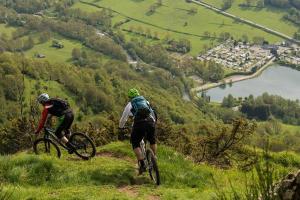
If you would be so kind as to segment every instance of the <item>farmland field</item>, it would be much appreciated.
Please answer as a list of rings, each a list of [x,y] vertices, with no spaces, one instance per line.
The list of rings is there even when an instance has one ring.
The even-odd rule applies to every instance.
[[[36,54],[41,54],[45,55],[47,60],[57,62],[67,62],[71,60],[72,52],[73,48],[83,48],[83,45],[79,42],[72,40],[67,39],[57,35],[57,36],[52,37],[50,40],[45,43],[40,44],[36,44],[33,48],[26,52],[24,53],[29,57],[35,57]],[[59,49],[52,47],[52,42],[53,40],[57,40],[61,42],[64,46],[64,48],[60,49]]]
[[[285,14],[286,14],[286,10],[271,7],[259,8],[254,7],[246,8],[240,7],[239,4],[244,3],[245,3],[245,0],[235,0],[231,8],[226,11],[237,16],[250,20],[259,24],[288,35],[291,36],[296,32],[298,28],[293,24],[287,21],[282,19]],[[216,7],[221,8],[222,6],[222,2],[224,1],[218,0],[204,0],[204,2],[208,3],[215,6]]]
[[[195,55],[203,50],[204,45],[212,46],[218,43],[217,39],[208,39],[204,37],[204,32],[208,32],[217,37],[218,37],[220,33],[228,32],[235,38],[240,39],[245,33],[251,39],[256,36],[261,36],[270,42],[274,43],[275,42],[281,41],[281,38],[272,35],[260,30],[244,24],[240,23],[194,4],[188,4],[183,1],[177,0],[169,0],[163,1],[163,5],[157,8],[153,14],[149,14],[149,7],[157,2],[153,0],[149,1],[130,1],[104,0],[96,2],[92,0],[86,0],[77,3],[73,6],[87,11],[87,5],[82,2],[90,3],[90,7],[103,7],[111,9],[124,17],[131,18],[130,22],[123,25],[120,27],[127,29],[131,27],[137,28],[140,27],[145,30],[149,29],[152,33],[157,32],[158,38],[163,38],[168,34],[173,38],[178,39],[183,37],[190,40],[192,44],[192,49],[191,54]],[[197,13],[193,14],[188,14],[191,8],[197,8]],[[95,11],[92,8],[89,10]],[[132,12],[134,10],[137,12]]]

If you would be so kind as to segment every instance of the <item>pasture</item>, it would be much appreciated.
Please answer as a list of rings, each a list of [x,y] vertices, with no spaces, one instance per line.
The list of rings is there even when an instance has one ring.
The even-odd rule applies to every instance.
[[[283,20],[283,16],[288,12],[284,9],[280,9],[268,6],[265,6],[265,8],[249,7],[242,7],[238,5],[246,2],[244,1],[246,0],[235,0],[231,8],[226,11],[228,12],[235,15],[252,21],[265,26],[274,30],[285,34],[291,36],[298,30],[297,26],[290,22],[286,20]],[[203,1],[207,3],[213,5],[218,8],[222,8],[222,1],[218,0],[205,0]]]
[[[167,35],[174,39],[185,38],[190,40],[192,45],[191,55],[196,55],[200,52],[203,51],[205,46],[213,46],[219,43],[218,38],[221,33],[227,32],[231,34],[234,38],[238,39],[245,35],[250,39],[256,36],[261,36],[270,42],[273,43],[283,40],[282,39],[245,24],[237,22],[232,19],[216,13],[200,6],[186,3],[180,0],[165,0],[161,6],[157,7],[153,13],[149,13],[149,8],[157,2],[153,0],[145,1],[136,1],[126,0],[122,1],[112,0],[104,0],[96,2],[92,0],[85,0],[75,4],[74,8],[81,8],[87,11],[94,11],[95,6],[97,9],[106,8],[111,9],[118,18],[128,18],[132,20],[119,27],[121,29],[128,29],[131,27],[137,28],[145,30],[149,29],[152,33],[156,32],[159,38],[165,38]],[[204,37],[204,32],[209,32],[211,36],[216,39]],[[196,13],[191,14],[190,11],[192,8],[197,9]],[[88,10],[87,6],[94,7]],[[129,37],[127,32],[123,32]]]

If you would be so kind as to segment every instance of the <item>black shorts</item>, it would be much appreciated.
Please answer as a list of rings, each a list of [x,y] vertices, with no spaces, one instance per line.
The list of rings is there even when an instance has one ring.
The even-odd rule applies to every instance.
[[[132,130],[131,137],[131,141],[133,149],[140,147],[140,143],[144,137],[147,141],[149,141],[151,145],[156,144],[155,125],[155,123],[153,122],[141,122],[139,123],[135,123]]]
[[[69,132],[69,130],[72,124],[74,119],[74,115],[73,112],[69,112],[65,114],[61,117],[60,118],[61,121],[56,130],[55,133],[58,138],[60,139],[65,135],[61,132],[64,131],[65,133],[68,132]]]

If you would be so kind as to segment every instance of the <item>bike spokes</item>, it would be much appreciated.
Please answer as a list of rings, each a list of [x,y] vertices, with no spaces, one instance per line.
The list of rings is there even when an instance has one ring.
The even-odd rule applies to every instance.
[[[85,134],[79,133],[74,133],[70,138],[70,142],[72,143],[75,148],[75,153],[84,159],[88,159],[94,156],[95,156],[96,151],[95,146],[91,139],[87,136]]]
[[[60,151],[57,145],[52,142],[52,141],[48,139],[41,138],[37,140],[36,140],[33,147],[34,148],[34,152],[39,155],[57,156],[60,157],[61,155]]]

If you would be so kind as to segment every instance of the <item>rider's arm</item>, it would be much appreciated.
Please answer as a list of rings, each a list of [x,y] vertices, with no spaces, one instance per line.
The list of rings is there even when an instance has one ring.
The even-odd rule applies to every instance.
[[[156,110],[152,108],[152,107],[149,102],[150,101],[147,101],[148,107],[149,105],[152,110],[153,111],[151,116],[155,123],[156,121],[157,123],[157,118],[158,120]]]
[[[39,125],[35,133],[39,133],[42,129],[44,126],[48,116],[48,108],[52,107],[48,105],[46,105],[43,110],[39,123]]]
[[[125,108],[123,112],[122,116],[119,123],[119,128],[124,128],[125,125],[127,121],[129,116],[132,116],[132,111],[131,113],[132,106],[130,102],[129,102]]]

